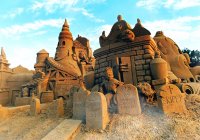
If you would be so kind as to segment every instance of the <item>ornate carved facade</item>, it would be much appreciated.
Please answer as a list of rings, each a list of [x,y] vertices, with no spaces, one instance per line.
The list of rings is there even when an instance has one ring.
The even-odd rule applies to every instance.
[[[43,73],[43,77],[41,76],[33,78],[33,80],[22,86],[25,87],[23,88],[28,87],[29,91],[29,94],[32,90],[36,91],[35,94],[36,94],[40,97],[42,92],[49,91],[53,91],[55,99],[56,98],[61,96],[65,98],[66,94],[67,94],[71,87],[76,85],[79,86],[83,81],[83,77],[87,72],[92,71],[93,71],[93,66],[91,65],[93,60],[91,50],[89,43],[89,40],[83,37],[79,36],[78,36],[76,40],[73,40],[72,34],[69,29],[69,26],[66,20],[65,21],[61,31],[59,35],[57,48],[56,49],[55,58],[49,57],[49,53],[45,50],[44,49],[38,52],[37,55],[37,59],[36,63],[34,67],[36,71],[36,75],[40,73]]]

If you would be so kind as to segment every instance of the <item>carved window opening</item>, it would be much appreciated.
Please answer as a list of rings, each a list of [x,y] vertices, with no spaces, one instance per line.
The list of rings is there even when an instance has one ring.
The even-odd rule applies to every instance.
[[[63,40],[62,45],[65,45],[65,41],[64,42]]]

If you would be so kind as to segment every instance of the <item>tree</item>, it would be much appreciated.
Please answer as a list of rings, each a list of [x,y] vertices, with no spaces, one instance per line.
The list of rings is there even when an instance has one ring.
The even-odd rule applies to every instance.
[[[200,66],[200,51],[196,50],[191,50],[187,48],[186,48],[182,50],[183,53],[187,53],[189,55],[191,63],[190,64],[191,67],[196,66]]]

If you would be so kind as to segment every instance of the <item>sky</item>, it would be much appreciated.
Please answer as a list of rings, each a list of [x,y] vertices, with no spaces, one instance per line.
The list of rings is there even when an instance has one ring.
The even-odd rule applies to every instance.
[[[49,52],[51,57],[54,57],[58,41],[58,37],[65,19],[66,18],[70,26],[70,31],[72,32],[74,40],[79,35],[83,36],[89,39],[92,50],[99,48],[99,37],[104,30],[106,31],[106,35],[108,35],[112,26],[117,20],[117,15],[122,15],[123,19],[127,21],[133,28],[138,17],[141,21],[144,27],[150,31],[153,37],[157,31],[163,31],[165,35],[173,39],[178,44],[181,49],[188,48],[192,50],[200,50],[200,0],[123,0],[125,1],[117,0],[25,0],[7,0],[5,1],[1,1],[0,10],[0,47],[4,48],[8,60],[11,68],[21,65],[30,69],[34,69],[34,65],[36,61],[36,55],[42,48]]]

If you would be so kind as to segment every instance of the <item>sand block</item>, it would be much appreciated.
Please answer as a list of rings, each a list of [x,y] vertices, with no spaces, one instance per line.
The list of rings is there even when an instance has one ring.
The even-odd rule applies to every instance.
[[[30,108],[30,115],[34,116],[39,114],[41,112],[40,101],[39,99],[35,98],[34,97],[31,101]]]
[[[113,98],[113,94],[109,93],[105,95],[107,103],[108,109],[110,107],[111,99]]]
[[[141,114],[141,109],[138,93],[137,88],[131,84],[128,84],[120,86],[117,88],[116,97],[118,112],[120,114],[126,114],[133,115],[137,115]]]
[[[180,89],[175,85],[171,84],[169,84],[161,86],[157,93],[158,105],[162,110],[165,113],[184,113],[186,110],[185,101],[186,95],[185,93],[181,93]]]
[[[31,99],[31,97],[16,97],[15,102],[15,106],[19,106],[30,105]]]
[[[54,99],[54,95],[53,91],[43,91],[41,94],[41,98],[40,96],[41,103],[53,102]]]
[[[89,93],[85,90],[81,89],[79,91],[74,93],[73,96],[73,119],[76,119],[81,120],[85,122],[86,116],[86,111],[85,107],[86,101],[88,94]]]
[[[81,124],[81,120],[77,120],[67,119],[63,121],[56,127],[51,131],[43,138],[41,139],[44,140],[69,140],[73,139],[78,132],[79,134]]]
[[[93,129],[105,129],[109,121],[109,118],[107,104],[106,99],[103,93],[97,92],[92,92],[88,97],[86,101],[86,126]]]
[[[62,98],[58,98],[57,100],[56,98],[55,106],[55,110],[56,114],[58,117],[62,117],[64,114],[64,103]]]

